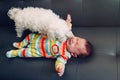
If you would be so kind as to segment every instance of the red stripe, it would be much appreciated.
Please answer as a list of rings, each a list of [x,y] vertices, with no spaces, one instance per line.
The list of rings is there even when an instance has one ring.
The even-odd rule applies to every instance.
[[[48,57],[51,58],[55,58],[52,56]]]
[[[65,55],[66,46],[66,42],[63,43],[62,55]]]
[[[40,45],[42,50],[42,54],[45,58],[46,57],[45,46],[45,42],[46,38],[43,37],[41,40],[41,45]]]
[[[30,33],[26,38],[29,43],[30,41]]]
[[[58,45],[54,44],[53,43],[52,50],[56,55],[58,53],[59,51]],[[57,50],[55,52],[54,50],[54,46]]]
[[[22,51],[23,57],[27,57],[26,54],[26,50],[25,49]]]
[[[68,59],[68,57],[67,56],[61,55],[64,60],[67,61]]]

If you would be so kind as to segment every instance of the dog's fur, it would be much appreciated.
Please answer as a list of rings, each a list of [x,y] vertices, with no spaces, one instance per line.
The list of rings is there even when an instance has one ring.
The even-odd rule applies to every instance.
[[[18,8],[12,8],[8,11],[8,15],[10,18],[10,19],[14,20],[16,28],[17,36],[20,37],[21,37],[24,30],[28,29],[33,32],[37,32],[40,33],[45,34],[47,35],[49,39],[54,40],[52,39],[57,39],[62,42],[63,41],[64,41],[68,38],[73,36],[73,34],[71,30],[69,29],[67,24],[65,20],[62,19],[51,10],[49,9],[40,8],[36,7],[35,8],[33,7],[29,7],[25,8],[22,8],[24,9]]]

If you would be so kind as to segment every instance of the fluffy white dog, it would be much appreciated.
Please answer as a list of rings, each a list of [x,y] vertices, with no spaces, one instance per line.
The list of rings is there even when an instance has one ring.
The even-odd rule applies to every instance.
[[[49,39],[54,40],[52,39],[57,39],[62,42],[63,41],[64,41],[68,38],[73,36],[73,34],[71,30],[69,28],[67,22],[54,13],[52,10],[48,9],[41,8],[35,7],[36,8],[32,7],[28,7],[26,8],[22,8],[24,9],[18,8],[12,8],[8,11],[8,15],[10,18],[10,19],[14,20],[16,28],[17,36],[20,37],[21,37],[24,30],[28,29],[33,32],[37,32],[40,33],[45,34],[47,35]]]

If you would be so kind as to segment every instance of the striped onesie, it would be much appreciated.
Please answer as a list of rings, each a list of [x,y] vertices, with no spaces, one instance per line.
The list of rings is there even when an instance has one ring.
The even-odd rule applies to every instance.
[[[6,56],[9,58],[14,57],[18,57],[16,56],[21,57],[26,57],[24,58],[31,57],[42,57],[51,58],[55,58],[57,59],[55,65],[56,66],[60,64],[66,65],[64,64],[66,64],[68,59],[72,57],[71,56],[69,52],[67,51],[66,46],[66,41],[62,43],[61,43],[58,41],[57,40],[51,41],[46,37],[48,36],[44,36],[39,34],[30,33],[32,34],[28,34],[28,35],[23,41],[19,42],[17,42],[13,43],[13,46],[19,49],[17,50],[11,50],[6,53]]]

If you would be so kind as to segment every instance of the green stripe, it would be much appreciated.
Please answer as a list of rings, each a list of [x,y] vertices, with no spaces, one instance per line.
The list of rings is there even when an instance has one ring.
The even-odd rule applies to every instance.
[[[51,53],[55,58],[55,55],[53,51],[52,52],[52,47],[54,43],[55,45],[57,41],[55,39],[54,41],[50,41],[50,49]]]
[[[36,43],[39,36],[37,33],[35,36],[34,34],[34,37],[32,41],[31,48],[33,48],[37,47],[36,46]],[[31,49],[31,53],[32,53],[32,49]],[[37,53],[36,51],[35,53]]]

